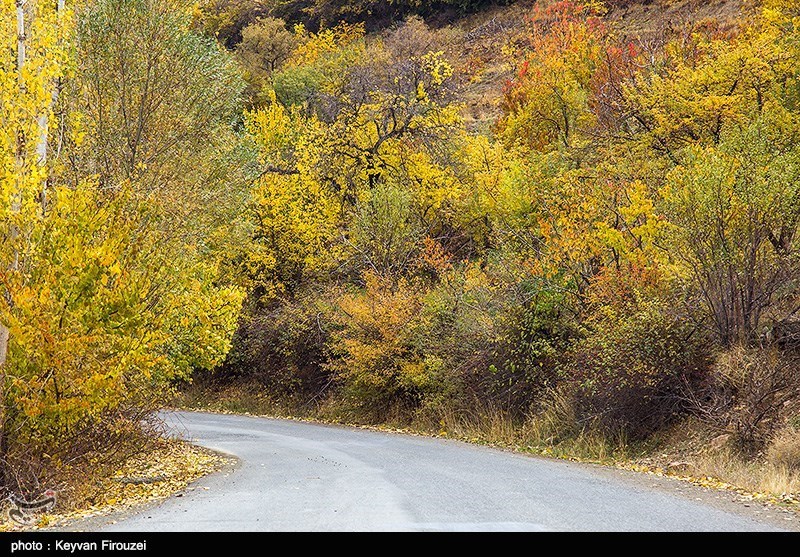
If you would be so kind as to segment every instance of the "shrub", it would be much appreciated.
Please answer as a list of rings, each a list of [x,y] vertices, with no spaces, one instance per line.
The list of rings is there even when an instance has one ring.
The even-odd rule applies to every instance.
[[[233,340],[233,346],[224,364],[212,376],[223,381],[256,381],[272,396],[293,407],[300,408],[321,400],[332,379],[324,367],[327,361],[330,324],[326,322],[326,312],[319,305],[320,297],[307,292],[297,297],[263,307],[252,304],[244,312]]]
[[[421,301],[418,286],[403,279],[394,282],[370,273],[364,273],[365,289],[343,293],[336,302],[334,317],[337,327],[332,336],[332,351],[336,357],[329,366],[341,388],[344,409],[352,418],[375,422],[384,421],[390,418],[408,418],[427,396],[434,393],[441,387],[440,378],[442,362],[433,355],[423,355],[413,341],[421,325]]]
[[[499,306],[491,316],[493,323],[493,334],[483,338],[483,360],[475,361],[471,367],[464,370],[463,381],[465,390],[484,407],[505,412],[514,419],[521,419],[542,405],[546,392],[557,385],[559,380],[557,372],[561,355],[573,333],[560,311],[558,297],[544,291],[532,296],[526,303],[518,305],[513,303],[514,298],[504,299],[503,295],[499,295]]]
[[[732,434],[735,445],[746,454],[755,454],[764,448],[782,424],[786,405],[800,396],[800,382],[796,374],[798,356],[775,348],[750,348],[735,346],[720,354],[717,359],[708,382],[696,399],[696,407],[708,423],[717,428]]]
[[[303,66],[299,66],[286,69],[275,74],[273,78],[273,87],[278,101],[285,106],[300,105],[306,102],[314,96],[320,89],[324,80],[323,74],[316,67]]]
[[[504,275],[506,266],[505,261],[488,265],[463,264],[437,270],[438,281],[425,295],[423,304],[424,326],[418,335],[417,345],[422,353],[434,355],[443,362],[448,398],[436,411],[472,413],[476,411],[500,412],[519,422],[538,406],[546,391],[555,385],[558,379],[556,371],[560,357],[575,333],[574,325],[564,308],[563,294],[550,291],[545,282]]]
[[[573,385],[579,421],[612,434],[622,434],[631,439],[641,439],[664,427],[689,410],[685,395],[686,387],[700,384],[708,363],[708,356],[703,338],[694,332],[691,325],[663,302],[650,300],[639,302],[623,311],[616,311],[609,307],[603,308],[604,316],[593,324],[593,330],[571,350],[567,367],[569,380]]]

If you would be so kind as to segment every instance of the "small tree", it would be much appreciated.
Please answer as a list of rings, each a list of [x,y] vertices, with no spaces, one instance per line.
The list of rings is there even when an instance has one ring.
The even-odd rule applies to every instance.
[[[262,73],[269,74],[278,69],[289,57],[296,45],[296,35],[286,29],[285,22],[276,18],[267,17],[259,19],[242,30],[242,42],[237,46],[236,51],[251,71],[256,70]]]
[[[283,65],[288,59],[298,43],[298,36],[287,30],[284,21],[276,18],[266,17],[257,20],[242,30],[242,41],[236,46],[236,53],[245,70],[250,89],[249,94],[252,103],[258,103],[271,75]]]

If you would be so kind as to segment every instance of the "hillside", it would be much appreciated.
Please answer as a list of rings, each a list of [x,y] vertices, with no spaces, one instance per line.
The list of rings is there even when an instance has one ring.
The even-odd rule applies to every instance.
[[[509,6],[496,6],[488,7],[476,14],[448,18],[446,24],[454,26],[464,33],[454,45],[460,59],[469,61],[472,66],[465,72],[470,78],[464,92],[464,99],[468,106],[466,117],[476,129],[487,129],[500,115],[499,102],[503,91],[497,85],[513,77],[514,69],[502,51],[505,44],[524,30],[525,20],[536,1],[520,0]],[[631,1],[621,0],[607,3],[607,11],[603,18],[623,40],[641,38],[652,40],[665,33],[673,32],[704,20],[715,21],[723,25],[734,25],[752,16],[755,9],[755,2],[744,0],[718,0],[710,2],[695,0],[661,0]],[[432,16],[431,24],[442,25],[442,20]]]
[[[330,22],[342,20],[364,24],[367,31],[376,36],[407,18],[419,13],[431,28],[450,31],[447,47],[467,82],[463,90],[463,100],[467,105],[466,117],[474,129],[487,130],[500,115],[499,104],[502,89],[501,84],[512,78],[515,70],[502,49],[516,36],[524,31],[526,20],[537,0],[519,0],[508,2],[471,2],[466,10],[457,3],[437,2],[406,6],[400,1],[394,11],[374,10],[368,2],[347,4],[334,2],[320,3],[320,9],[306,3],[277,4],[273,9],[267,1],[229,3],[224,0],[211,0],[206,9],[215,16],[202,20],[205,31],[217,35],[231,49],[241,40],[241,29],[259,17],[280,17],[290,24],[300,21],[317,28],[328,17]],[[695,0],[617,0],[606,4],[603,18],[623,40],[627,37],[654,40],[656,36],[672,33],[703,20],[716,21],[723,25],[733,25],[745,18],[752,17],[757,7],[755,0],[717,0],[710,2]]]
[[[99,486],[157,445],[177,460],[189,453],[160,443],[158,412],[179,393],[184,403],[417,431],[502,444],[553,455],[664,468],[794,500],[800,484],[800,98],[800,8],[795,0],[732,1],[611,1],[357,0],[90,0],[78,3],[2,0],[0,176],[0,489],[52,507],[51,485],[77,507],[96,497],[81,486]]]
[[[596,458],[642,451],[648,467],[691,461],[675,470],[709,470],[759,491],[771,481],[794,490],[798,383],[789,373],[796,360],[791,256],[794,194],[784,190],[787,178],[751,178],[755,168],[795,168],[781,158],[795,152],[791,131],[771,132],[762,127],[794,122],[793,102],[780,91],[795,70],[778,62],[786,53],[782,25],[755,3],[666,1],[658,2],[525,2],[480,5],[475,11],[435,10],[425,3],[391,19],[349,12],[344,22],[318,31],[296,27],[279,42],[288,46],[279,65],[265,70],[258,56],[285,24],[275,18],[245,28],[235,49],[251,81],[255,134],[269,169],[257,191],[257,251],[250,253],[256,283],[226,363],[213,375],[203,376],[188,396],[226,406],[359,423],[390,424],[535,448],[550,454]],[[660,458],[641,448],[660,444]],[[794,9],[778,2],[772,9],[785,14]],[[757,462],[760,473],[744,472]]]

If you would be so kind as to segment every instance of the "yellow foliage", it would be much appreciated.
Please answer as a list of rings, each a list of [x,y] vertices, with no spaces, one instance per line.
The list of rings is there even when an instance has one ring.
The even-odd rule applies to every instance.
[[[323,29],[315,34],[309,34],[302,25],[295,26],[294,31],[296,37],[301,42],[291,55],[287,63],[287,67],[293,67],[313,65],[326,55],[330,55],[363,39],[364,35],[364,27],[363,23],[352,24],[342,23],[335,27]]]
[[[351,394],[355,403],[375,410],[384,409],[397,397],[417,396],[432,384],[441,364],[436,358],[424,357],[413,348],[414,331],[421,326],[420,315],[422,300],[413,285],[404,280],[395,284],[371,273],[366,273],[363,277],[365,284],[364,292],[342,294],[338,301],[338,318],[341,324],[341,331],[336,335],[334,348],[342,356],[332,364],[332,369]]]
[[[73,17],[69,9],[56,14],[55,3],[35,2],[27,13],[26,58],[20,73],[10,55],[0,59],[0,100],[4,109],[0,131],[0,322],[11,330],[9,357],[5,366],[1,425],[37,440],[68,431],[75,424],[96,418],[125,402],[130,403],[158,392],[170,378],[189,375],[194,368],[215,366],[226,354],[243,296],[240,290],[215,285],[216,265],[198,247],[166,234],[158,225],[163,215],[163,200],[142,195],[135,182],[115,183],[112,191],[87,175],[77,184],[61,184],[51,169],[61,163],[51,158],[44,165],[36,149],[43,135],[39,127],[44,115],[52,128],[60,122],[53,114],[56,79],[70,76]],[[80,115],[69,113],[67,132],[78,142],[85,133]],[[15,29],[13,2],[3,1],[0,21],[5,30]],[[6,52],[16,51],[16,32],[1,35]]]

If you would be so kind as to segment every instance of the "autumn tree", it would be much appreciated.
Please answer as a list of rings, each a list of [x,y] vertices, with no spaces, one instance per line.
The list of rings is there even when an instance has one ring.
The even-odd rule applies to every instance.
[[[458,107],[453,103],[452,68],[438,52],[401,52],[397,56],[378,45],[366,47],[347,26],[317,35],[299,45],[275,80],[276,94],[271,105],[251,115],[252,129],[262,148],[263,173],[256,209],[258,228],[257,237],[274,244],[271,257],[278,261],[308,250],[312,261],[322,261],[325,256],[348,257],[377,272],[399,275],[405,272],[423,236],[442,223],[436,220],[450,200],[458,196],[462,188],[449,151],[440,146],[459,125]],[[301,98],[279,94],[288,74],[296,75],[309,67],[318,68],[321,76],[312,95]],[[287,207],[283,202],[293,205],[299,201],[298,212],[286,215],[299,220],[296,226],[271,224]],[[305,238],[299,252],[278,248],[273,239]],[[352,231],[333,233],[338,227],[353,222]],[[306,232],[298,235],[301,226],[320,239],[312,242]],[[293,191],[292,202],[284,197]],[[317,243],[324,239],[327,249]]]
[[[719,340],[724,344],[753,342],[793,315],[791,284],[796,273],[793,261],[797,195],[792,189],[796,164],[792,138],[796,135],[795,94],[786,85],[796,79],[795,59],[798,53],[790,38],[796,32],[788,15],[779,9],[766,9],[756,24],[736,35],[698,30],[688,44],[667,46],[673,53],[668,64],[627,86],[630,112],[640,128],[634,140],[670,164],[663,188],[653,196],[656,207],[682,240],[676,244],[674,234],[664,248],[687,267],[681,271],[691,278]]]
[[[274,18],[262,18],[242,29],[242,41],[236,46],[236,52],[245,69],[250,89],[249,95],[256,103],[268,85],[269,77],[287,61],[298,41],[302,40],[302,33],[293,33],[287,30],[285,21]]]
[[[526,30],[516,46],[525,53],[514,80],[506,84],[504,102],[505,115],[500,124],[507,143],[521,142],[539,150],[551,145],[556,147],[571,148],[576,139],[592,125],[592,113],[588,108],[590,81],[602,54],[603,28],[596,9],[576,2],[558,2],[536,7],[528,20]]]
[[[18,55],[0,61],[0,85],[6,122],[0,142],[4,173],[0,178],[0,222],[3,259],[0,263],[0,321],[10,329],[8,356],[3,368],[2,461],[5,489],[24,490],[78,462],[91,458],[87,446],[103,450],[126,440],[115,433],[153,407],[150,400],[162,397],[172,378],[188,376],[195,368],[212,368],[226,353],[242,297],[239,289],[220,283],[218,249],[232,228],[201,207],[212,199],[217,185],[238,183],[219,170],[232,149],[220,147],[224,137],[233,138],[231,127],[239,87],[231,61],[212,44],[189,33],[187,11],[176,5],[123,5],[138,31],[115,17],[117,7],[95,3],[76,12],[37,1],[21,12],[25,33],[7,47]],[[162,65],[169,61],[192,77],[180,93]],[[3,25],[11,30],[18,20],[8,4],[3,8]],[[133,47],[144,36],[152,38],[152,51],[145,53]],[[231,104],[208,105],[212,92]],[[195,103],[199,109],[220,109],[215,115],[191,111]],[[190,73],[201,60],[209,64],[202,72]],[[169,38],[158,24],[171,23]],[[234,210],[235,196],[222,209]],[[191,213],[193,223],[180,222]]]

